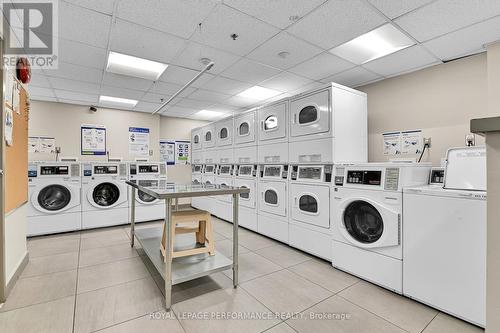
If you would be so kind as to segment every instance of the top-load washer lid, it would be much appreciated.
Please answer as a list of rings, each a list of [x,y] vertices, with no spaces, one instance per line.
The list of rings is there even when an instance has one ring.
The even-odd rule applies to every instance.
[[[448,150],[445,174],[444,189],[470,190],[486,191],[486,147],[464,147],[462,148],[452,148]]]
[[[53,184],[45,187],[38,193],[37,199],[38,203],[42,209],[49,211],[54,212],[60,211],[67,207],[71,200],[71,194],[70,190],[66,187],[62,185],[58,184]]]

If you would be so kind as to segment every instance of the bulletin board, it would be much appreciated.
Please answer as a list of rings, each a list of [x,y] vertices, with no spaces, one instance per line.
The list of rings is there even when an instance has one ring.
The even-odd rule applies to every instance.
[[[28,180],[27,176],[28,170],[28,129],[29,111],[28,96],[24,88],[21,88],[20,93],[19,108],[19,112],[13,112],[13,138],[11,146],[4,144],[5,150],[4,170],[5,188],[5,213],[8,213],[27,202],[28,198]],[[11,106],[5,106],[6,108]]]

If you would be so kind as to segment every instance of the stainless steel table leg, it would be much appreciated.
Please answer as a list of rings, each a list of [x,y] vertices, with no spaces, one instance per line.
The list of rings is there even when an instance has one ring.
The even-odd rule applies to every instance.
[[[165,219],[166,236],[165,245],[165,254],[166,258],[165,267],[165,300],[166,310],[170,312],[171,306],[172,280],[172,254],[170,250],[171,249],[172,235],[172,230],[171,226],[172,220],[172,199],[168,197],[165,201],[166,210]]]
[[[135,187],[131,187],[131,201],[130,218],[131,228],[130,233],[131,243],[131,247],[134,247],[135,233],[135,219],[136,195],[136,189]]]
[[[233,250],[233,284],[234,288],[236,288],[238,284],[238,214],[238,205],[239,195],[237,194],[233,194]]]
[[[178,211],[179,207],[179,198],[175,198],[175,211]]]

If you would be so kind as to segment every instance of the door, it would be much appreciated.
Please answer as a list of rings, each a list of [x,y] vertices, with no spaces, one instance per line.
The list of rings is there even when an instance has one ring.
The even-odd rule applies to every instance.
[[[255,142],[256,137],[255,136],[255,111],[251,111],[243,114],[239,116],[234,119],[234,144],[245,144]]]
[[[87,193],[87,198],[91,205],[97,208],[104,209],[109,209],[114,207],[122,203],[127,200],[125,196],[126,191],[121,188],[121,185],[111,181],[103,181],[105,182],[98,183],[90,188]]]
[[[287,121],[286,117],[287,113],[287,102],[282,102],[277,104],[271,105],[258,110],[258,114],[259,136],[259,141],[277,140],[286,138],[286,133]]]
[[[43,187],[38,191],[33,193],[31,200],[35,208],[44,213],[54,214],[63,212],[75,206],[79,201],[78,192],[73,189],[69,186],[62,184],[50,184]]]
[[[217,132],[217,146],[225,146],[232,145],[233,141],[233,117],[226,119],[220,121],[216,123],[215,128],[216,134]]]
[[[212,124],[213,125],[208,125],[202,128],[202,149],[214,147],[215,145],[215,139],[216,141],[214,130],[214,125]]]
[[[142,191],[138,190],[137,192],[136,201],[141,204],[146,205],[151,205],[156,203],[160,200]],[[138,180],[138,185],[145,186],[158,186],[159,184],[158,180]]]
[[[256,207],[255,202],[255,192],[256,188],[255,179],[235,179],[234,182],[234,186],[236,187],[243,188],[247,188],[251,191],[248,193],[241,193],[239,196],[239,204],[246,207],[250,208],[254,208]]]
[[[331,115],[330,104],[330,90],[324,90],[290,101],[291,119],[290,136],[295,137],[307,135],[312,135],[330,131],[330,119]]]
[[[287,195],[285,182],[261,181],[259,185],[260,198],[259,201],[259,206],[262,211],[284,217],[286,217]]]
[[[290,184],[291,216],[294,220],[324,228],[330,228],[330,188],[327,186],[314,185],[298,184]]]
[[[193,129],[191,133],[192,150],[198,150],[202,148],[202,144],[201,135],[202,131],[199,129]]]
[[[358,197],[346,200],[339,205],[339,223],[338,227],[340,232],[347,241],[356,246],[362,248],[371,248],[395,246],[400,244],[400,214],[388,207],[386,207],[370,199]]]

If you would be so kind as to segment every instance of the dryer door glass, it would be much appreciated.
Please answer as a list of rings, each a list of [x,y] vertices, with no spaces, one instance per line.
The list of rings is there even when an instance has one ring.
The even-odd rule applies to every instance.
[[[264,199],[266,203],[273,205],[277,205],[278,203],[278,194],[273,190],[266,190],[264,195]]]
[[[240,193],[240,197],[244,199],[249,199],[250,195],[250,193]],[[245,189],[249,187],[245,186],[242,186],[239,188],[243,188]]]
[[[274,115],[271,115],[266,118],[264,122],[264,130],[269,131],[267,130],[272,130],[278,127],[278,117]]]
[[[45,187],[40,191],[37,199],[40,206],[44,209],[51,211],[57,211],[62,209],[66,207],[69,203],[71,199],[71,192],[66,187],[62,185],[54,184]]]
[[[197,144],[199,143],[199,137],[200,136],[196,135],[194,137],[194,143]]]
[[[244,122],[240,124],[238,131],[240,136],[248,135],[250,130],[250,127],[248,123],[246,122]]]
[[[221,129],[219,133],[220,140],[221,139],[226,139],[228,136],[228,129],[224,127],[224,128]]]
[[[212,140],[211,137],[212,135],[210,131],[206,132],[205,136],[205,140],[206,142],[210,142]]]
[[[117,202],[120,196],[120,191],[118,187],[113,183],[105,182],[106,183],[101,183],[96,186],[93,191],[92,198],[96,204],[103,207],[107,207],[111,206]]]
[[[373,243],[380,239],[384,230],[384,225],[382,217],[376,208],[368,202],[358,200],[349,204],[345,210],[343,218],[345,227],[348,232],[356,241],[367,244]]]
[[[313,213],[317,213],[318,211],[318,203],[316,199],[313,196],[309,195],[304,195],[300,197],[299,202],[299,209],[306,212]]]
[[[299,124],[304,124],[311,123],[317,120],[318,118],[318,111],[316,107],[311,105],[312,106],[307,106],[302,109],[299,113],[299,118],[298,120]]]

